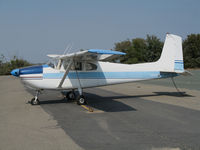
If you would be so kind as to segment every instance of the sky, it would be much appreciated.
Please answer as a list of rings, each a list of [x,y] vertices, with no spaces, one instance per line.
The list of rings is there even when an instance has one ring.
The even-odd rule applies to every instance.
[[[115,43],[128,39],[139,38],[145,38],[147,34],[155,35],[163,41],[167,32],[179,35],[184,39],[191,33],[200,33],[200,0],[0,0],[0,54],[4,54],[8,60],[15,55],[20,58],[25,59],[33,63],[41,63],[48,60],[47,54],[63,54],[67,46],[72,46],[71,51],[78,51],[81,49],[113,49]]]

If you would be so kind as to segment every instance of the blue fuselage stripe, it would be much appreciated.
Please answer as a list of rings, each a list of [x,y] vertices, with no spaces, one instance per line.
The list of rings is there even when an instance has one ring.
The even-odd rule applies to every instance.
[[[147,79],[160,78],[164,78],[178,75],[176,74],[171,73],[165,74],[161,73],[158,71],[150,71],[148,72],[76,72],[69,72],[67,78],[74,79],[80,78],[81,79]],[[44,73],[43,76],[44,79],[61,79],[63,77],[64,73]]]
[[[183,62],[174,62],[176,63],[183,64]]]
[[[182,61],[183,63],[183,60],[174,60],[177,61]]]

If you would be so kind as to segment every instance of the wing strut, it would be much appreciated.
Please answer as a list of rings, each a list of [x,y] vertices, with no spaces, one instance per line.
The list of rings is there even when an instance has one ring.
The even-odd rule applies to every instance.
[[[58,88],[61,88],[64,82],[64,80],[65,80],[67,75],[68,75],[70,69],[73,62],[73,60],[71,58],[70,61],[63,76],[63,77],[60,82],[58,86]]]

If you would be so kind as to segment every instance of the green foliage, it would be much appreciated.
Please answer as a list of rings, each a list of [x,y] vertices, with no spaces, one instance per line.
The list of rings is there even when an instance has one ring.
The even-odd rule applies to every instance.
[[[146,41],[147,45],[146,57],[146,61],[150,62],[157,61],[160,57],[162,51],[163,45],[164,43],[160,41],[160,39],[155,36],[151,35],[153,36],[147,35]]]
[[[184,62],[185,68],[200,68],[200,34],[190,34],[192,35],[188,35],[186,39],[184,40],[183,44],[183,48]]]
[[[25,60],[17,58],[16,56],[12,57],[14,58],[9,61],[10,62],[6,61],[6,60],[3,54],[2,56],[1,54],[0,59],[0,75],[9,75],[11,71],[12,70],[18,68],[24,67],[26,66],[30,66],[31,64]]]
[[[132,47],[132,45],[131,41],[127,40],[126,41],[122,41],[122,42],[115,43],[115,50],[127,53],[129,50],[130,52],[130,48]],[[130,59],[132,58],[127,55],[124,56],[120,58],[120,62],[124,62],[130,58]]]
[[[148,34],[146,39],[138,38],[132,39],[131,41],[129,40],[124,41],[117,43],[115,43],[115,50],[121,51],[127,53],[127,55],[121,57],[120,61],[123,63],[131,64],[138,63],[156,61],[160,56],[160,54],[162,50],[163,44],[156,36],[150,36]]]
[[[120,51],[127,53],[127,55],[121,57],[120,60],[123,63],[132,64],[137,63],[148,62],[152,62],[157,61],[160,57],[162,51],[163,45],[164,44],[160,39],[153,35],[152,36],[148,35],[147,35],[146,39],[137,38],[130,40],[126,40],[121,42],[115,43],[115,50]],[[187,36],[187,37],[183,42],[183,43],[184,66],[186,68],[200,68],[200,34],[192,34]]]

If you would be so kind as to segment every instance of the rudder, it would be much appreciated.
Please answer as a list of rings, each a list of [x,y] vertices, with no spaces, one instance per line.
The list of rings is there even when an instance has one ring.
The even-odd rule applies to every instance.
[[[158,60],[159,68],[161,68],[161,71],[166,72],[175,72],[180,73],[184,72],[183,52],[182,49],[182,38],[179,36],[171,34],[167,34],[166,37],[165,41],[161,55],[160,59]]]

